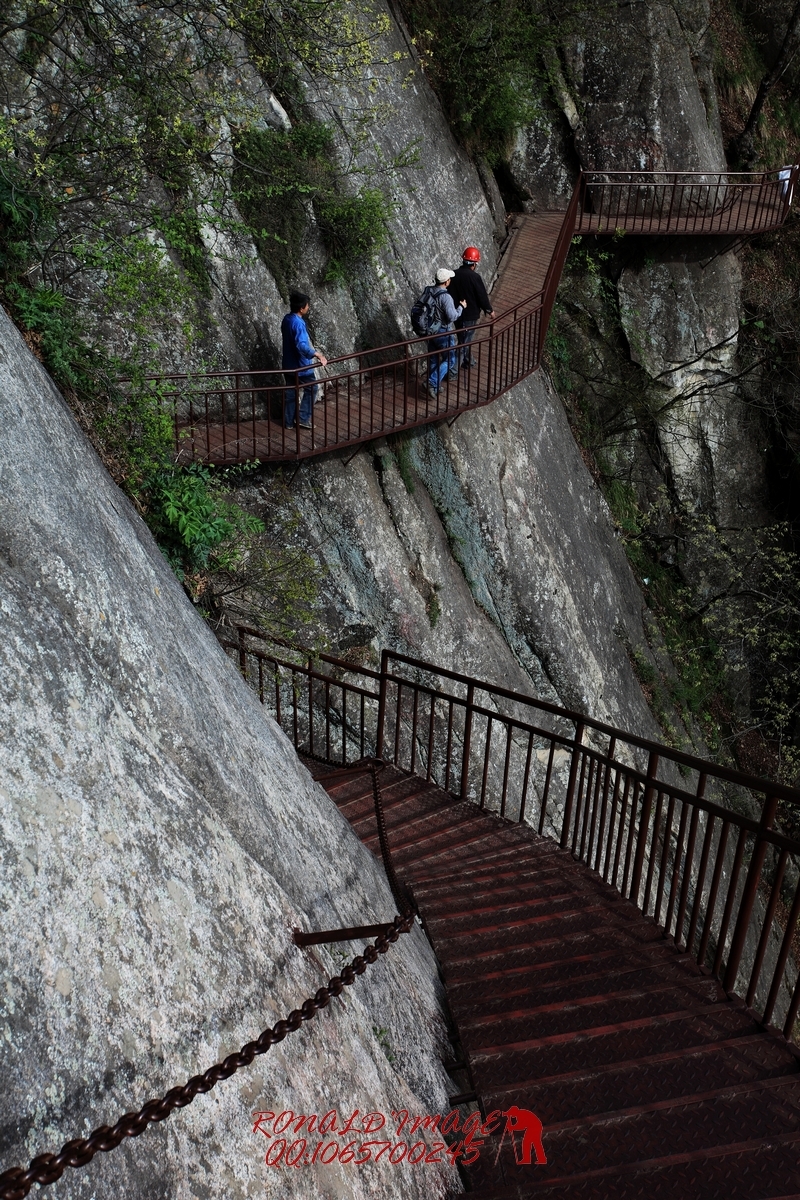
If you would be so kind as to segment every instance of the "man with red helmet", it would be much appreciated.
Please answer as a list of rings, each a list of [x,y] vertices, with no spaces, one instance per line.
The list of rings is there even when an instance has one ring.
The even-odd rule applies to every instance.
[[[462,368],[476,365],[477,361],[471,356],[470,345],[477,331],[477,323],[482,312],[491,317],[495,316],[483,280],[476,270],[481,257],[478,247],[467,246],[462,254],[462,265],[456,270],[450,286],[450,293],[455,303],[467,302],[460,320],[456,324],[458,343],[463,347],[461,364]]]

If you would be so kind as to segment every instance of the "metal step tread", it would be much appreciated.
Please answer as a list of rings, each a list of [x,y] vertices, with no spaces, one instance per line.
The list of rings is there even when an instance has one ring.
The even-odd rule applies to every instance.
[[[800,1055],[776,1034],[760,1029],[750,1013],[609,884],[550,840],[391,768],[381,776],[390,844],[399,874],[413,894],[438,958],[450,1008],[475,1088],[487,1112],[515,1105],[532,1109],[543,1121],[547,1166],[516,1164],[511,1139],[489,1138],[469,1174],[473,1194],[491,1200],[520,1200],[524,1195],[563,1200],[782,1200],[800,1192]],[[336,786],[336,801],[368,847],[378,849],[369,775]]]

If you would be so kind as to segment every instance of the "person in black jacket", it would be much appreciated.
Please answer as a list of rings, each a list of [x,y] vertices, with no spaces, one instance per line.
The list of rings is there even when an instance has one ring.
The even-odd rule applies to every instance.
[[[477,266],[480,261],[480,252],[475,246],[469,246],[464,250],[462,265],[455,272],[450,287],[450,292],[456,305],[465,301],[466,306],[460,319],[456,324],[458,342],[463,348],[461,355],[461,368],[477,365],[477,360],[473,358],[469,347],[477,331],[477,323],[482,312],[492,318],[494,313],[483,279],[477,272]]]

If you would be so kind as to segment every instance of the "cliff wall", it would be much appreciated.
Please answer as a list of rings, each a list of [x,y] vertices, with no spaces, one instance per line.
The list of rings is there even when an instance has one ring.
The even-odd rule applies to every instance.
[[[325,950],[303,954],[290,943],[291,925],[327,926],[389,916],[393,908],[382,875],[263,714],[198,618],[130,505],[107,479],[48,380],[2,320],[2,685],[7,711],[2,790],[6,925],[4,1032],[10,1083],[2,1102],[7,1161],[21,1161],[144,1101],[240,1045],[326,981],[341,961]],[[543,371],[488,408],[398,440],[303,464],[291,486],[304,541],[323,567],[321,629],[333,648],[369,656],[383,643],[589,712],[645,735],[659,735],[631,660],[670,672],[604,501],[575,443],[560,400]],[[266,1171],[249,1127],[251,1109],[440,1108],[448,1095],[440,1063],[445,1034],[433,961],[417,930],[312,1024],[206,1099],[58,1185],[61,1195],[204,1196],[437,1195],[447,1180],[393,1168],[377,1175],[327,1168],[311,1174]],[[585,344],[593,378],[609,374],[613,342],[654,384],[655,465],[644,438],[630,431],[618,441],[617,465],[645,463],[649,481],[666,478],[679,501],[722,520],[750,518],[761,504],[761,472],[734,386],[740,281],[732,254],[672,242],[619,258],[610,322],[589,275],[576,274],[562,317],[574,344]],[[290,282],[312,293],[312,336],[330,355],[404,336],[409,304],[439,265],[455,265],[465,242],[481,245],[484,276],[492,276],[502,206],[496,184],[454,142],[397,14],[386,7],[385,62],[370,93],[381,114],[363,131],[356,127],[360,90],[346,80],[308,88],[311,107],[334,125],[340,154],[359,146],[353,188],[416,143],[421,158],[388,174],[389,247],[343,282],[323,282],[326,251],[309,208],[302,266]],[[559,59],[553,100],[519,137],[509,170],[532,206],[567,197],[577,166],[713,169],[723,162],[708,61],[706,7],[650,4],[615,12],[615,27],[596,22]],[[284,298],[246,230],[220,230],[210,220],[201,229],[211,286],[204,307],[203,356],[240,369],[276,365]],[[165,368],[199,365],[178,335],[160,344]],[[238,495],[256,513],[270,503],[269,489],[257,478]],[[112,350],[131,336],[123,319],[100,330]],[[263,88],[264,120],[282,127],[287,115]]]
[[[3,1049],[2,1160],[5,1169],[123,1115],[224,1057],[315,993],[358,949],[300,950],[291,943],[291,928],[328,928],[391,918],[395,908],[381,868],[308,774],[190,605],[143,523],[100,465],[54,387],[4,315],[0,315],[0,572],[2,735],[0,766],[3,936],[0,1027]],[[263,1137],[252,1135],[251,1111],[446,1110],[449,1083],[440,1065],[447,1046],[435,962],[418,927],[307,1026],[205,1097],[80,1171],[68,1171],[53,1193],[71,1199],[123,1195],[143,1200],[298,1196],[436,1196],[453,1180],[445,1168],[315,1166],[298,1170],[265,1168]]]

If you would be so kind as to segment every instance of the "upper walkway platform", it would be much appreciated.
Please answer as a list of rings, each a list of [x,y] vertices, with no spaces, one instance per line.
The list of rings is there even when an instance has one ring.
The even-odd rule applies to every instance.
[[[159,383],[172,409],[178,460],[230,465],[247,461],[293,462],[445,419],[452,420],[462,412],[493,402],[540,367],[552,306],[573,235],[706,236],[737,238],[777,229],[787,218],[800,164],[777,171],[753,174],[649,172],[586,172],[580,174],[567,210],[514,215],[491,294],[496,317],[482,322],[471,348],[477,365],[448,375],[435,398],[427,390],[427,339],[417,338],[331,360],[318,374],[320,387],[310,430],[285,427],[286,379],[282,371],[236,372],[161,377]]]

